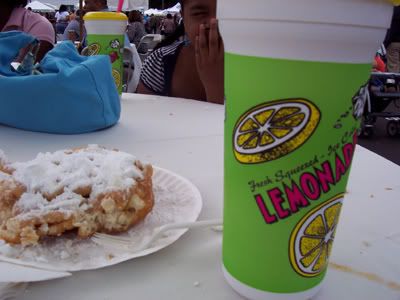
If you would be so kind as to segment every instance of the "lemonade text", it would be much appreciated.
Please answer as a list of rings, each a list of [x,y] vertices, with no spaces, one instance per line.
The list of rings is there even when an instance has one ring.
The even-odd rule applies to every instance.
[[[339,183],[350,167],[355,148],[357,138],[357,134],[353,134],[353,141],[342,146],[340,154],[334,152],[334,158],[333,163],[327,160],[323,162],[317,167],[313,166],[313,171],[309,172],[305,172],[301,174],[298,181],[291,180],[290,184],[283,184],[279,187],[275,187],[266,191],[266,197],[260,194],[253,195],[264,219],[267,224],[273,224],[298,212],[303,208],[309,206],[312,201],[318,201],[322,195],[328,193],[332,187]],[[267,198],[268,206],[266,202]]]

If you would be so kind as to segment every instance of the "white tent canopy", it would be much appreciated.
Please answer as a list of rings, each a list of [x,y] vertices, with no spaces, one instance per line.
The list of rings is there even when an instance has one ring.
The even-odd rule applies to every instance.
[[[26,8],[30,8],[29,7],[34,11],[49,12],[54,12],[55,10],[51,7],[44,4],[38,1],[33,1],[27,5]]]
[[[170,8],[168,8],[164,10],[153,9],[149,9],[145,11],[144,10],[144,14],[149,15],[153,14],[156,15],[166,15],[169,13],[175,14],[181,12],[181,5],[182,4],[178,3],[176,5]]]
[[[44,3],[45,5],[49,7],[54,9],[54,11],[58,10],[60,8],[55,5],[48,3]]]
[[[143,12],[145,13],[143,14],[148,15],[164,15],[163,11],[156,9],[149,9]]]
[[[181,5],[182,4],[178,3],[176,5],[170,8],[165,9],[163,12],[166,13],[180,13],[181,9]]]

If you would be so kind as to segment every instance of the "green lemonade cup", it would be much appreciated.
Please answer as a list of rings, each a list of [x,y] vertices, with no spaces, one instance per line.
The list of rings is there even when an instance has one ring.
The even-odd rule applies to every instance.
[[[249,299],[283,300],[292,299],[300,300],[312,298],[320,288],[326,273],[335,235],[346,228],[337,228],[357,139],[357,134],[368,93],[367,84],[374,54],[384,37],[391,20],[392,4],[382,0],[295,0],[218,0],[218,16],[221,34],[225,45],[225,82],[226,108],[225,131],[223,269],[227,282],[239,293]]]
[[[125,14],[113,12],[89,12],[84,17],[85,25],[87,33],[87,46],[86,51],[87,55],[96,55],[100,54],[109,56],[112,64],[112,74],[119,93],[121,95],[123,87],[123,60],[122,53],[124,46],[125,33],[128,19]]]

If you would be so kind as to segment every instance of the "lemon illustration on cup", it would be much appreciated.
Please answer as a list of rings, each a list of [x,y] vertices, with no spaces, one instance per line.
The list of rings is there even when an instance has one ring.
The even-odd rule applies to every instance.
[[[121,83],[121,75],[119,71],[115,69],[112,69],[112,75],[114,79],[115,83],[117,87],[120,87]]]
[[[233,137],[234,155],[239,162],[246,164],[253,164],[271,161],[279,158],[292,152],[304,144],[313,133],[317,127],[321,116],[319,109],[307,99],[288,99],[268,102],[257,106],[251,109],[242,115],[237,122],[234,131]]]
[[[343,194],[340,194],[316,207],[300,220],[293,231],[290,238],[289,253],[291,265],[297,273],[305,277],[313,277],[317,276],[326,269],[331,251],[341,208],[343,200]]]
[[[100,51],[101,47],[100,44],[96,43],[94,43],[90,45],[87,48],[87,55],[90,56],[97,55]]]

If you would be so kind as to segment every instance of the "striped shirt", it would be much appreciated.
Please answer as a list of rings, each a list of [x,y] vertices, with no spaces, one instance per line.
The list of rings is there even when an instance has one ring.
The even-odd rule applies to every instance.
[[[171,87],[172,77],[174,70],[177,58],[180,50],[183,45],[183,41],[179,41],[172,44],[168,46],[162,47],[153,51],[151,55],[147,57],[143,64],[140,80],[145,86],[155,94],[165,96],[169,96]]]

